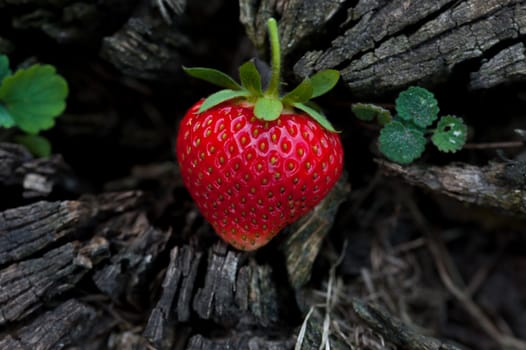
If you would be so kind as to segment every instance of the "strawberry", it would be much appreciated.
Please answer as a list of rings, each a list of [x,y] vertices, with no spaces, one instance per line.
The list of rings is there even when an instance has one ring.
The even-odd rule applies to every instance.
[[[266,91],[262,91],[260,76],[253,62],[247,62],[240,67],[241,86],[228,76],[218,71],[206,68],[185,68],[186,72],[195,77],[203,79],[226,88],[193,105],[184,116],[179,128],[176,145],[176,153],[183,181],[201,212],[221,238],[240,250],[254,250],[266,244],[287,225],[295,221],[316,206],[331,189],[341,174],[343,166],[343,150],[339,135],[309,99],[325,93],[334,87],[340,74],[333,70],[322,71],[305,80],[293,90],[283,96],[279,96],[280,54],[276,20],[270,19],[268,23],[272,52],[272,76]]]

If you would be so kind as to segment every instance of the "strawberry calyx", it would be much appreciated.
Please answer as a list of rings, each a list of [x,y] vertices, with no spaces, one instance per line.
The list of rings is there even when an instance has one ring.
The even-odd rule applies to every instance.
[[[316,73],[312,76],[306,78],[290,92],[280,95],[281,77],[281,56],[277,21],[271,17],[267,22],[271,47],[271,76],[269,84],[263,92],[261,76],[254,63],[250,60],[239,67],[240,84],[224,73],[215,69],[199,67],[183,68],[186,73],[193,77],[201,79],[225,88],[212,94],[205,99],[197,113],[201,113],[224,102],[232,100],[240,100],[254,105],[254,115],[261,120],[270,121],[276,120],[284,111],[297,109],[308,115],[326,129],[332,132],[337,132],[311,99],[325,94],[335,86],[340,76],[338,70],[324,70]]]

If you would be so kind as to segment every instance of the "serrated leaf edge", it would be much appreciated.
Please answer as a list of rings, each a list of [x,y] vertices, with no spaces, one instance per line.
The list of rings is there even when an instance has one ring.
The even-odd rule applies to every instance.
[[[461,150],[465,144],[467,139],[467,126],[462,118],[451,115],[445,115],[440,118],[437,124],[437,128],[435,129],[431,138],[432,143],[436,146],[439,151],[446,153],[455,153]],[[463,129],[464,138],[463,136],[462,142],[454,146],[457,148],[445,148],[439,143],[437,143],[436,139],[437,135],[448,134],[450,131],[441,131],[439,128],[441,123],[448,119],[453,119],[460,122]]]
[[[398,159],[394,159],[392,158],[382,150],[381,143],[382,145],[382,136],[384,136],[386,131],[386,127],[390,124],[395,124],[393,123],[400,124],[405,130],[409,130],[410,134],[412,132],[411,131],[418,134],[425,140],[424,133],[419,131],[420,130],[408,128],[403,122],[394,120],[385,125],[380,132],[380,134],[378,140],[379,144],[379,148],[381,152],[385,157],[394,162],[404,165],[409,164],[422,156],[422,155],[425,150],[425,143],[424,146],[420,151],[421,152],[417,152],[415,156],[410,159],[406,161],[401,161]]]

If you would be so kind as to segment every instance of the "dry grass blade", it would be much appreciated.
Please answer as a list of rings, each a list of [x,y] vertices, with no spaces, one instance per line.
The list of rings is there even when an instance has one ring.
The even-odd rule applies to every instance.
[[[501,346],[507,349],[526,350],[526,343],[510,334],[506,334],[501,330],[488,318],[477,304],[473,300],[468,292],[458,286],[453,279],[450,270],[452,267],[452,260],[444,249],[440,248],[437,235],[428,229],[429,225],[422,214],[413,201],[407,199],[405,203],[419,228],[426,235],[429,248],[431,252],[441,279],[445,286],[448,290],[474,319],[478,322],[480,327]]]
[[[304,341],[305,335],[307,328],[308,322],[314,311],[314,306],[312,306],[306,316],[304,320],[300,329],[294,349],[295,350],[301,350]]]

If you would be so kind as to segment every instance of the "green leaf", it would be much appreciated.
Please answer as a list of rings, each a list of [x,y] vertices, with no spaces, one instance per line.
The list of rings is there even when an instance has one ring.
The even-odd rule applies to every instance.
[[[441,152],[456,152],[462,148],[466,142],[467,132],[467,128],[462,119],[451,115],[447,115],[442,117],[437,124],[437,128],[431,138],[432,141]]]
[[[380,133],[379,140],[379,149],[389,160],[402,164],[407,164],[420,157],[424,150],[426,142],[423,132],[416,129],[407,127],[402,123],[398,121],[392,121],[384,126]]]
[[[201,113],[223,102],[237,98],[249,96],[251,94],[245,90],[240,90],[236,91],[227,89],[225,90],[221,90],[212,94],[208,97],[203,102],[197,113]]]
[[[431,125],[438,117],[439,110],[437,101],[432,93],[425,89],[420,87],[411,87],[400,93],[396,101],[396,110],[401,119],[411,121],[420,127],[425,128]]]
[[[27,134],[25,135],[20,135],[15,138],[16,142],[23,145],[34,155],[38,157],[49,157],[51,154],[51,145],[48,139],[39,135],[35,135]]]
[[[304,79],[298,86],[284,96],[282,99],[283,104],[288,105],[292,105],[295,103],[303,103],[308,101],[311,99],[313,92],[313,88],[312,83],[309,78]]]
[[[57,74],[54,67],[49,65],[40,65],[36,64],[26,69],[21,69],[17,71],[12,75],[5,78],[0,88],[0,100],[14,120],[17,126],[25,132],[35,134],[42,130],[51,128],[54,124],[54,119],[62,113],[66,106],[65,100],[68,94],[68,85],[64,78]]]
[[[263,97],[258,99],[255,105],[254,109],[254,113],[257,118],[268,121],[272,121],[278,119],[283,109],[283,103],[277,99],[267,97]]]
[[[338,81],[340,77],[339,71],[335,70],[324,70],[314,74],[310,79],[312,83],[313,89],[313,93],[311,99],[322,95],[334,88]]]
[[[307,114],[326,129],[332,132],[337,132],[327,118],[322,114],[313,108],[305,104],[301,103],[296,103],[292,105],[294,106],[294,107],[301,110]]]
[[[253,96],[258,96],[258,97],[263,95],[262,90],[261,81],[261,77],[253,61],[248,61],[242,65],[239,69],[239,73],[241,82],[243,86],[246,89],[251,92]]]
[[[183,69],[186,73],[195,78],[201,79],[224,88],[234,90],[240,90],[243,88],[229,76],[222,72],[218,70],[209,68],[199,67],[192,67],[188,68],[183,66]]]
[[[364,103],[356,103],[351,106],[352,111],[358,119],[366,121],[371,121],[376,119],[380,125],[384,125],[388,123],[393,119],[391,114],[389,110],[383,108],[377,105]]]
[[[2,82],[4,78],[12,74],[12,73],[9,67],[9,60],[7,56],[3,55],[0,54],[0,83]]]
[[[9,128],[14,126],[15,125],[15,121],[4,106],[1,103],[0,105],[0,127]]]

